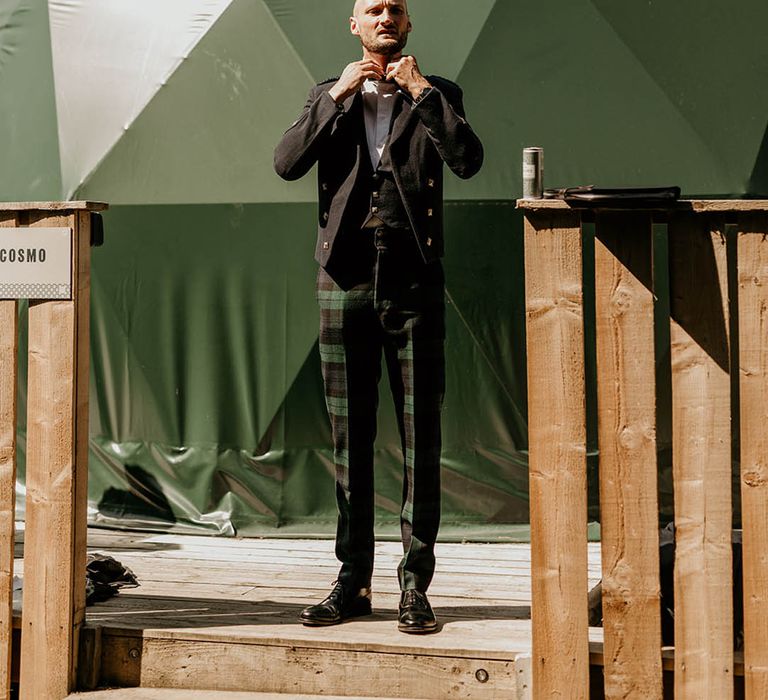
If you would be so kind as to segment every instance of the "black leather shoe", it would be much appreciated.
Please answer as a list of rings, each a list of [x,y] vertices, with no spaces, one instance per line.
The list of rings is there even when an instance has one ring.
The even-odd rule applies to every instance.
[[[437,622],[433,611],[427,598],[426,594],[410,588],[402,593],[399,608],[399,614],[398,629],[404,633],[421,634],[430,633],[437,630]]]
[[[349,618],[364,616],[372,614],[371,593],[369,588],[362,589],[356,594],[351,594],[345,590],[341,583],[336,582],[329,595],[318,604],[307,607],[300,613],[299,621],[306,626],[325,626],[338,624]]]

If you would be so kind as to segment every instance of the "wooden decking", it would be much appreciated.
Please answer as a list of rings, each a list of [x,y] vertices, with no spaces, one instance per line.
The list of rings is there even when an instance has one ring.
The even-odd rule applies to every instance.
[[[134,570],[142,585],[138,589],[125,590],[112,600],[88,608],[81,658],[81,682],[92,687],[141,687],[282,693],[293,697],[308,694],[390,698],[526,698],[531,642],[530,601],[530,547],[522,544],[441,544],[438,548],[438,570],[429,595],[442,626],[437,634],[413,637],[396,630],[398,543],[377,543],[373,616],[330,628],[306,628],[295,621],[301,608],[325,596],[338,570],[331,541],[249,540],[113,532],[90,529],[89,551],[106,552]],[[599,545],[590,545],[590,585],[599,577]]]
[[[442,625],[438,634],[414,637],[396,630],[398,587],[395,573],[401,547],[396,543],[379,543],[373,584],[375,615],[331,628],[306,628],[295,621],[300,609],[325,595],[338,570],[331,541],[249,540],[113,532],[90,529],[88,550],[106,552],[133,569],[143,585],[88,609],[80,666],[82,682],[93,687],[143,687],[280,693],[293,696],[304,694],[421,699],[525,697],[531,641],[530,604],[530,546],[517,544],[439,544],[438,570],[429,595]],[[590,544],[590,584],[599,576],[599,546]]]
[[[141,688],[133,688],[129,689],[115,689],[71,694],[66,700],[286,700],[286,695],[273,693],[181,690]],[[292,695],[289,700],[370,700],[370,696],[362,696],[354,697],[348,696],[310,695]],[[396,700],[409,700],[407,699],[392,699]]]

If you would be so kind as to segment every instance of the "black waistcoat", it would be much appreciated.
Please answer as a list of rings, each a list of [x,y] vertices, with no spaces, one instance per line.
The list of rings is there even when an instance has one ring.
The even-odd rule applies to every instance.
[[[370,201],[369,212],[371,216],[375,215],[391,228],[408,228],[410,224],[402,199],[393,175],[389,147],[389,143],[387,143],[376,171],[372,174],[370,182]]]

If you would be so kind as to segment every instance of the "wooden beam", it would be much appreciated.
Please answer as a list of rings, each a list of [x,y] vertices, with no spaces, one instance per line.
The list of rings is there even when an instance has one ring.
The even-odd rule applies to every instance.
[[[0,202],[0,212],[18,212],[22,211],[53,212],[62,213],[67,215],[71,212],[80,210],[87,211],[103,211],[109,208],[106,203],[89,201],[72,201],[68,202],[52,201],[45,202]]]
[[[659,700],[663,697],[661,655],[658,517],[656,439],[656,420],[652,222],[649,213],[635,212],[599,212],[596,220],[595,266],[599,460],[602,557],[603,623],[605,638],[605,698]]]
[[[768,200],[679,200],[673,204],[663,203],[653,207],[642,208],[644,212],[687,212],[706,213],[763,212],[768,210]],[[626,207],[612,208],[605,205],[597,208],[583,207],[574,207],[561,199],[521,199],[516,202],[516,208],[533,211],[545,210],[566,210],[578,212],[583,211],[627,211]]]
[[[745,691],[747,700],[762,700],[768,697],[768,553],[766,546],[768,539],[768,436],[766,429],[768,423],[768,276],[768,214],[741,215],[739,221],[738,250],[740,425],[742,526],[743,530],[744,636]]]
[[[288,697],[282,693],[259,693],[250,692],[193,690],[185,689],[181,690],[161,688],[119,688],[70,695],[67,700],[371,700],[370,696],[337,696],[309,694],[292,694]],[[408,700],[401,698],[397,700]]]
[[[78,675],[78,654],[79,634],[85,623],[86,609],[86,590],[84,582],[87,554],[87,517],[88,495],[89,453],[90,342],[90,310],[91,216],[89,211],[80,211],[75,214],[76,229],[74,241],[73,278],[75,313],[75,362],[74,403],[75,407],[74,444],[74,491],[71,506],[71,523],[72,531],[70,580],[73,634],[71,646],[69,686],[74,689]]]
[[[31,700],[65,698],[74,685],[77,661],[78,632],[84,616],[84,584],[85,564],[84,531],[87,452],[87,337],[78,337],[87,330],[88,301],[87,263],[89,232],[82,217],[76,213],[57,215],[41,212],[29,212],[30,226],[67,226],[73,228],[73,298],[69,301],[30,302],[29,315],[29,343],[27,447],[27,498],[25,548],[25,580],[22,624],[21,697]]]
[[[307,694],[329,693],[352,697],[376,693],[375,697],[416,697],[424,699],[445,700],[474,697],[513,698],[518,695],[515,662],[457,656],[424,656],[417,654],[377,653],[364,648],[339,650],[310,648],[298,643],[283,645],[176,639],[170,641],[136,634],[114,635],[104,630],[102,642],[102,685],[109,687],[145,686],[155,688],[174,688],[283,693],[288,699]]]
[[[586,435],[582,267],[580,216],[577,212],[554,212],[528,213],[525,224],[526,319],[527,336],[530,501],[532,563],[533,690],[535,698],[567,697],[571,700],[586,700],[589,696],[589,673],[588,669]]]
[[[675,700],[728,699],[733,697],[733,617],[732,606],[730,373],[726,247],[723,222],[720,218],[679,214],[672,217],[669,227],[669,261],[670,269],[673,455],[676,539],[675,587]]]
[[[12,647],[14,551],[16,466],[17,390],[18,303],[14,300],[2,300],[0,304],[0,698],[7,700],[11,692],[11,669]],[[0,228],[16,226],[16,214],[0,214]]]

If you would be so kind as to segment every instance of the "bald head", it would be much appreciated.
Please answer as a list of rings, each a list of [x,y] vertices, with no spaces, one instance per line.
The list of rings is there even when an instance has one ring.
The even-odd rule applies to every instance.
[[[382,0],[356,0],[353,7],[352,14],[355,17],[359,16],[359,13],[363,11],[364,8],[369,5],[386,4],[397,4],[403,7],[407,15],[408,13],[407,0],[384,0],[382,3]]]
[[[408,13],[407,0],[356,0],[350,20],[351,33],[359,37],[365,51],[371,54],[389,57],[399,55],[407,42],[409,34],[412,28]]]

